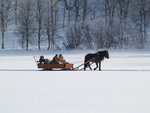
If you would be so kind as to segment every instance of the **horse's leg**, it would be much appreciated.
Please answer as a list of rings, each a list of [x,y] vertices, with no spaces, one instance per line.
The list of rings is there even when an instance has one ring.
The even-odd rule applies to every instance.
[[[91,71],[93,69],[90,67],[90,63],[88,63],[88,67],[89,67]]]
[[[86,71],[87,65],[88,64],[84,64],[84,71]]]
[[[96,63],[96,68],[94,68],[95,71],[98,67],[98,63]]]
[[[99,64],[99,71],[101,71],[101,61]]]

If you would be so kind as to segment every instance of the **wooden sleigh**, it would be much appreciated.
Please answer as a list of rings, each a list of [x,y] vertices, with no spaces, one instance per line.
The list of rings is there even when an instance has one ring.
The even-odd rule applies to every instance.
[[[59,64],[45,64],[41,63],[36,60],[35,56],[33,56],[34,58],[35,63],[36,62],[38,69],[49,70],[57,69],[62,70],[73,70],[74,68],[73,69],[73,64],[69,63]]]
[[[52,69],[56,70],[57,69],[62,70],[66,70],[79,71],[83,70],[85,68],[78,69],[86,63],[90,61],[90,60],[84,63],[83,63],[76,67],[73,67],[73,64],[69,63],[59,64],[45,64],[39,63],[36,59],[34,55],[33,57],[35,62],[36,62],[38,69],[49,70],[54,70]],[[89,64],[91,65],[94,63]]]
[[[40,68],[44,70],[51,70],[55,69],[66,70],[73,70],[73,64],[65,63],[67,64],[39,64],[41,63],[37,64],[38,68],[40,69]]]

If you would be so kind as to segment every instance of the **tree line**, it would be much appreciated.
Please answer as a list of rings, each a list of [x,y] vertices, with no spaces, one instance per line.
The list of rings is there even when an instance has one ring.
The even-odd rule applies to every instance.
[[[14,33],[18,38],[18,42],[22,48],[28,50],[31,44],[36,44],[39,51],[42,47],[43,41],[45,45],[46,43],[47,50],[61,49],[60,44],[66,49],[82,49],[84,48],[89,49],[112,48],[144,48],[148,46],[149,42],[149,36],[148,32],[150,23],[150,0],[0,0],[0,20],[1,42],[1,48],[5,50],[5,34],[12,23],[15,26]]]

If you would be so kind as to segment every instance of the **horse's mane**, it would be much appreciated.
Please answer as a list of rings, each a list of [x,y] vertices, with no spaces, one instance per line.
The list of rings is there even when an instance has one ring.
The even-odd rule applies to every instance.
[[[106,52],[107,53],[109,52],[106,50],[102,51],[99,51],[96,53],[98,56],[99,57],[103,60],[105,56]]]

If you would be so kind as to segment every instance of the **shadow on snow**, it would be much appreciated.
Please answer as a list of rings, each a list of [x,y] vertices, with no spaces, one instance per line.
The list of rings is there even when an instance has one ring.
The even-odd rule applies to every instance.
[[[12,71],[17,72],[29,72],[42,71],[79,71],[77,70],[45,70],[31,69],[0,69],[0,72],[8,72],[6,71],[10,72],[14,72]],[[140,72],[138,71],[143,72],[150,72],[150,70],[148,69],[105,69],[103,70],[98,72],[101,72],[110,72],[108,71],[117,72],[125,71],[128,72]],[[91,70],[83,71],[83,70],[81,71],[86,72],[89,71],[87,72],[91,71],[92,72]],[[97,69],[96,71],[97,72],[99,71]],[[94,73],[95,72],[94,69],[93,71]]]

